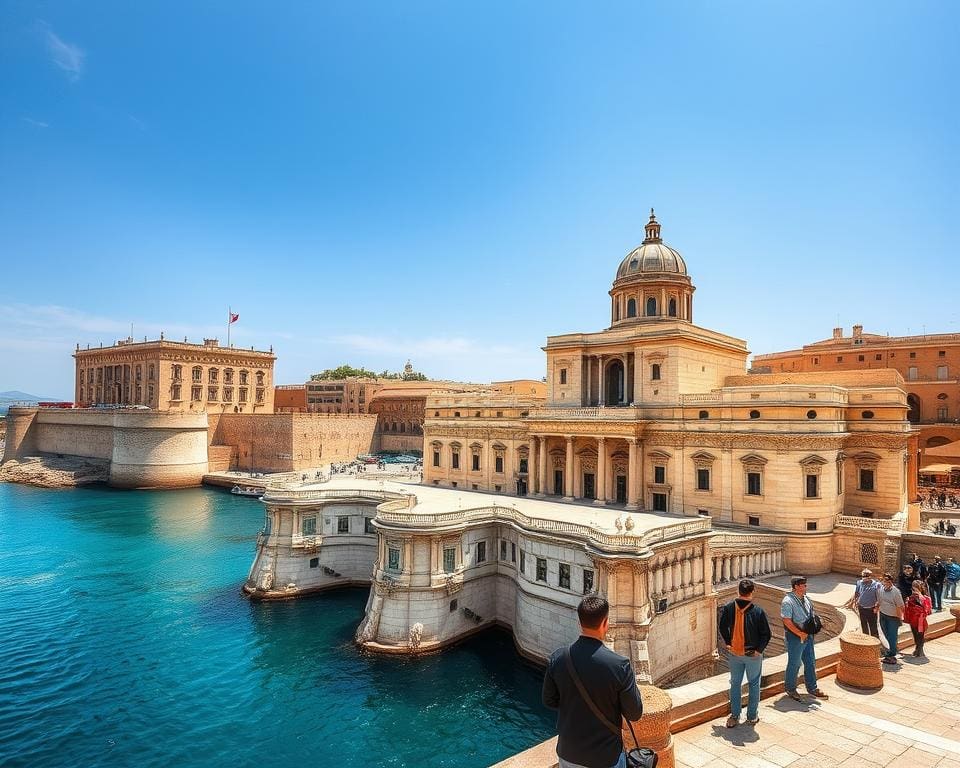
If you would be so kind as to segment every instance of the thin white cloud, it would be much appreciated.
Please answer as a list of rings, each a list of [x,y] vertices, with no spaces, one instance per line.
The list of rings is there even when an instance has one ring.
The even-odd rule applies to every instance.
[[[36,127],[45,129],[49,127],[48,123],[27,117],[22,117],[22,120],[28,124],[32,125]]]
[[[86,54],[79,46],[66,42],[51,30],[46,29],[46,40],[48,51],[54,64],[67,73],[68,77],[74,81],[78,80],[83,72]]]

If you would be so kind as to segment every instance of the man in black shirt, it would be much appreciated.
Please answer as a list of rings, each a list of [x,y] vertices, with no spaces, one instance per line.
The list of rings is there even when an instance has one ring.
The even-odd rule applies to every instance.
[[[603,642],[608,626],[609,605],[605,599],[597,596],[583,598],[578,608],[581,636],[568,648],[560,648],[552,654],[545,674],[542,697],[545,705],[558,711],[557,719],[559,768],[624,768],[625,758],[620,730],[623,717],[635,722],[642,715],[642,703],[630,661],[608,649]],[[569,668],[571,663],[585,691],[606,722],[602,721],[578,689]]]

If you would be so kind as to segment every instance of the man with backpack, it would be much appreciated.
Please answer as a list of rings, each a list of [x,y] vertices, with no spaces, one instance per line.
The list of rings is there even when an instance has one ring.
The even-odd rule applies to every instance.
[[[761,607],[753,603],[754,583],[748,579],[740,580],[738,588],[738,598],[726,604],[721,611],[718,624],[719,632],[730,655],[728,661],[730,672],[730,715],[726,723],[727,728],[738,726],[742,704],[742,682],[745,674],[748,684],[748,699],[746,722],[754,726],[759,720],[760,684],[763,654],[771,638],[771,633],[766,615]]]
[[[786,594],[781,603],[781,616],[784,626],[784,632],[788,658],[784,678],[785,691],[788,696],[798,702],[804,703],[797,690],[797,676],[802,662],[803,666],[805,686],[809,694],[819,699],[829,699],[828,695],[818,687],[816,672],[816,662],[814,648],[814,635],[819,629],[819,620],[815,614],[812,603],[807,596],[807,579],[803,576],[792,576],[791,581],[791,591]]]

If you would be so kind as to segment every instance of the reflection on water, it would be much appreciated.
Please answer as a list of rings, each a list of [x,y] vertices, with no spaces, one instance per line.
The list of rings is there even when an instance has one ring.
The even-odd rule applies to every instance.
[[[440,655],[411,659],[373,657],[359,653],[351,640],[364,608],[366,590],[349,590],[297,601],[251,603],[239,595],[263,516],[260,503],[205,489],[168,492],[95,490],[52,491],[0,484],[0,655],[0,764],[18,766],[285,766],[485,766],[550,736],[553,717],[539,703],[541,672],[518,659],[509,636],[494,631]]]

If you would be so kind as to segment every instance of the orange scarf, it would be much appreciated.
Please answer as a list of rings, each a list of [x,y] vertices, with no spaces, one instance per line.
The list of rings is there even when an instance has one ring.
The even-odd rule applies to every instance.
[[[731,648],[734,655],[741,656],[745,655],[744,620],[744,616],[749,604],[742,609],[739,605],[735,605],[735,613],[731,643]]]

